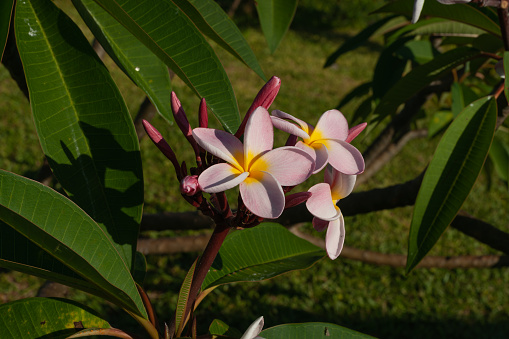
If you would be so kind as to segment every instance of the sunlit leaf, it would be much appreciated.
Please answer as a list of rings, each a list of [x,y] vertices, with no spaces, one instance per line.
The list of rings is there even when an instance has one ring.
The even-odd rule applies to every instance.
[[[122,1],[108,0],[94,0],[100,5],[113,17],[125,27],[144,44],[181,78],[197,95],[206,99],[207,104],[223,125],[228,131],[234,133],[240,125],[240,117],[236,100],[231,84],[223,67],[209,44],[198,29],[188,17],[177,5],[170,1],[148,0],[126,0]]]
[[[63,339],[79,331],[84,328],[95,327],[110,328],[109,323],[96,315],[87,307],[71,300],[48,298],[28,298],[0,305],[0,338],[21,338],[25,339],[46,338]]]
[[[406,268],[407,272],[413,269],[435,244],[450,223],[454,218],[468,195],[480,172],[487,155],[494,134],[497,115],[496,99],[489,97],[485,97],[476,101],[465,108],[451,124],[443,136],[427,169],[416,200],[409,235],[408,256]]]
[[[174,0],[172,1],[180,7],[200,30],[200,31],[249,67],[266,82],[267,80],[257,60],[255,55],[239,29],[235,24],[215,1],[211,0]]]
[[[188,302],[189,294],[196,266],[197,260],[195,261],[187,273],[185,278],[181,286],[180,291],[178,296],[177,305],[175,313],[175,327],[177,328],[176,335],[180,336],[187,320],[183,318]]]
[[[143,181],[139,146],[133,123],[121,95],[107,70],[77,26],[50,1],[40,0],[17,1],[15,23],[17,43],[27,80],[32,111],[40,143],[54,174],[69,196],[95,220],[109,236],[128,267],[132,268],[141,218],[143,198]]]
[[[171,110],[171,103],[170,99],[171,85],[168,69],[166,65],[143,44],[96,3],[92,0],[73,0],[74,5],[103,48],[123,71],[133,80],[135,84],[145,92],[158,111],[168,122],[173,123],[173,116]]]
[[[295,14],[298,2],[297,0],[258,0],[256,8],[258,13],[262,30],[269,46],[270,52],[274,53],[289,28]]]
[[[0,221],[7,224],[41,249],[87,280],[106,295],[108,299],[138,315],[146,317],[146,313],[140,296],[127,266],[111,241],[101,228],[86,213],[70,200],[50,188],[32,180],[4,171],[0,169]],[[22,248],[10,250],[14,252],[14,262],[19,255],[21,262],[26,262],[26,253],[21,252],[26,248]]]
[[[269,339],[274,338],[310,339],[321,338],[330,338],[353,339],[373,338],[373,337],[338,325],[327,323],[303,323],[299,324],[288,324],[280,325],[263,330],[258,336]]]
[[[322,249],[294,235],[281,225],[270,223],[264,223],[253,228],[237,231],[227,236],[217,256],[202,285],[202,289],[207,289],[214,286],[239,281],[258,281],[268,279],[292,270],[303,269],[308,267],[320,259],[324,257],[325,253]]]

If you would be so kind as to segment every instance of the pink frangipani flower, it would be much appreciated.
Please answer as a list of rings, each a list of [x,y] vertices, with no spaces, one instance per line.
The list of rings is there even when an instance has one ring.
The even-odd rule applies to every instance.
[[[329,257],[333,260],[339,256],[344,243],[345,234],[344,219],[340,210],[336,205],[339,200],[344,198],[350,194],[354,187],[356,179],[356,175],[347,175],[337,171],[329,165],[325,171],[325,182],[313,186],[307,191],[312,193],[311,197],[307,199],[306,206],[313,217],[313,227],[318,231],[323,231],[327,226],[326,241],[326,250]]]
[[[296,146],[308,152],[315,160],[315,167],[314,174],[323,169],[328,162],[337,170],[343,173],[352,175],[361,174],[364,170],[364,160],[361,153],[353,146],[349,143],[366,127],[365,123],[356,126],[349,130],[347,120],[340,111],[334,109],[325,112],[320,118],[315,127],[289,114],[277,110],[273,111],[271,117],[274,127],[303,139],[297,142]],[[295,122],[295,124],[287,120]]]
[[[240,193],[246,208],[259,217],[268,218],[276,218],[280,216],[285,206],[285,197],[281,186],[294,186],[306,180],[311,174],[314,168],[313,158],[300,149],[292,146],[278,148],[273,150],[273,127],[267,110],[259,106],[251,115],[247,122],[244,137],[244,144],[232,134],[219,130],[204,128],[195,128],[192,134],[199,145],[208,152],[227,162],[213,165],[200,174],[198,179],[200,188],[206,193],[218,193],[234,187],[240,184]]]

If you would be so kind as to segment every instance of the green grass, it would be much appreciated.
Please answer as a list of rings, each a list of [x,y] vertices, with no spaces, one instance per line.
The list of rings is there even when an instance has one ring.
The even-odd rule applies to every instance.
[[[197,313],[202,333],[215,317],[243,330],[258,316],[264,315],[266,327],[289,322],[323,321],[335,323],[382,338],[475,338],[479,337],[504,338],[509,332],[509,295],[506,288],[509,278],[509,269],[418,269],[405,277],[403,268],[379,267],[349,260],[339,257],[335,262],[325,258],[307,270],[294,272],[260,283],[233,284],[219,287],[204,300]],[[345,55],[334,68],[322,69],[324,59],[352,32],[337,31],[318,34],[290,31],[275,54],[270,56],[263,38],[257,29],[247,28],[244,33],[260,61],[267,76],[278,75],[282,80],[281,91],[272,107],[288,112],[314,124],[323,112],[334,107],[349,90],[370,78],[379,46],[373,44]],[[35,132],[28,102],[20,93],[4,68],[0,67],[0,131],[3,143],[0,149],[0,167],[34,179],[43,157]],[[346,245],[386,253],[405,254],[412,209],[407,207],[346,218]],[[157,150],[147,138],[141,144],[145,181],[145,213],[193,210],[180,197],[172,166]],[[197,253],[168,256],[149,256],[146,286],[160,318],[165,321],[171,317],[176,301],[176,291]],[[399,183],[414,178],[425,166],[433,154],[437,141],[416,140],[408,144],[403,152],[366,183],[356,189],[362,190]],[[485,178],[481,176],[463,208],[469,213],[508,230],[507,219],[508,194],[504,185],[494,184],[488,191]],[[218,54],[229,74],[242,112],[247,110],[263,81],[219,48]],[[452,229],[448,229],[430,255],[482,255],[496,252]],[[14,272],[0,271],[0,301],[5,302],[34,295],[41,280]],[[192,153],[176,125],[169,125],[159,116],[152,122],[174,147],[179,159],[192,165]],[[106,59],[133,115],[143,99],[142,93]],[[172,84],[192,124],[197,125],[198,100],[178,78]],[[123,322],[124,315],[110,305],[80,292],[73,291],[71,297],[108,315],[114,325]],[[363,151],[372,137],[356,139],[355,145]],[[283,134],[276,134],[278,144],[284,143]],[[211,125],[218,127],[218,123],[212,119]],[[312,180],[303,189],[312,185]]]

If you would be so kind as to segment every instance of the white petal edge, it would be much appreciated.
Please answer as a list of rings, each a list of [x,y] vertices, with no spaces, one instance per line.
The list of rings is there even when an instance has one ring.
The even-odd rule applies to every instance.
[[[354,174],[356,175],[361,173],[364,171],[365,165],[364,160],[361,153],[353,146],[349,144],[344,141],[340,140],[328,139],[330,140],[320,140],[320,142],[323,142],[327,148],[328,154],[328,163],[337,170],[343,173],[352,175]]]
[[[261,153],[272,150],[273,146],[273,125],[268,111],[262,107],[258,107],[250,116],[245,127],[244,140],[244,160],[245,168],[247,168],[252,159]]]
[[[314,128],[314,127],[306,122],[291,115],[287,113],[283,112],[279,110],[275,110],[271,112],[272,117],[273,116],[278,117],[282,119],[288,119],[293,121],[300,125],[301,129],[309,135]]]

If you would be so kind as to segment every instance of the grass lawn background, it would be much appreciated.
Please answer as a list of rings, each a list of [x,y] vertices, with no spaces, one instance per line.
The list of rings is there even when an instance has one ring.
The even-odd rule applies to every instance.
[[[335,323],[382,338],[475,338],[479,337],[502,338],[509,336],[509,269],[418,269],[405,277],[403,268],[380,267],[340,258],[334,261],[325,258],[306,271],[297,271],[260,283],[240,283],[219,287],[204,300],[197,312],[202,334],[215,317],[243,330],[258,316],[264,315],[266,328],[282,323],[316,321]],[[335,107],[346,93],[360,83],[370,79],[381,45],[374,42],[342,57],[333,68],[322,69],[325,58],[356,30],[343,27],[312,31],[298,21],[285,38],[275,54],[270,56],[262,34],[255,27],[243,26],[243,32],[258,58],[267,77],[275,75],[282,79],[281,90],[271,109],[280,109],[314,124],[323,112]],[[29,105],[2,65],[0,71],[0,168],[33,178],[42,164],[43,158],[31,116]],[[379,252],[405,254],[412,208],[408,207],[346,218],[346,245]],[[146,137],[141,142],[145,181],[145,213],[192,210],[180,197],[172,166]],[[186,272],[196,257],[197,253],[168,256],[149,256],[146,287],[161,319],[166,321],[173,314],[177,291]],[[413,178],[421,172],[431,158],[437,140],[419,140],[411,141],[399,155],[366,183],[355,189],[359,191],[399,183]],[[507,187],[496,181],[488,188],[485,177],[481,175],[463,209],[473,215],[508,231],[507,213],[508,201]],[[230,77],[242,115],[264,82],[226,52],[215,48]],[[452,229],[448,229],[430,254],[443,256],[496,254],[498,253]],[[42,279],[0,269],[0,303],[35,295]],[[152,121],[174,148],[179,159],[192,163],[192,152],[175,124],[171,127],[159,116]],[[136,113],[144,96],[107,57],[105,61],[119,85],[132,115]],[[123,321],[123,313],[98,299],[74,290],[71,297],[107,315],[114,326]],[[196,127],[199,101],[178,78],[172,84],[191,122]],[[375,134],[357,138],[354,143],[362,152]],[[284,135],[276,133],[276,143],[284,143]],[[320,175],[306,184],[306,188],[322,179]],[[165,232],[168,237],[177,233]],[[342,111],[349,118],[351,112]],[[211,116],[211,124],[217,124]]]

